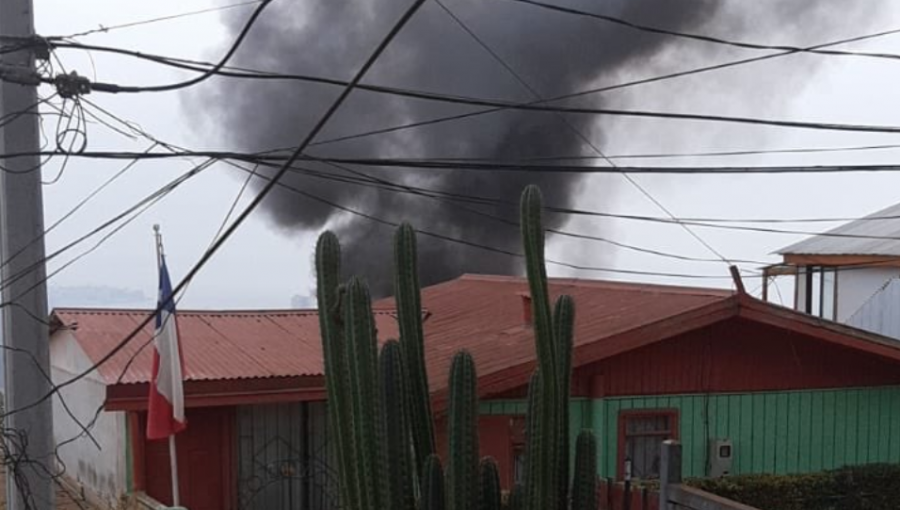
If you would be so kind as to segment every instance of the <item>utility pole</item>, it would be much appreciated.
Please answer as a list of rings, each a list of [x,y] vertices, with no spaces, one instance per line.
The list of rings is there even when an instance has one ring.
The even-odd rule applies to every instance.
[[[0,171],[0,259],[2,263],[2,301],[9,304],[2,309],[5,374],[5,412],[34,406],[5,418],[3,425],[10,453],[25,460],[6,467],[7,508],[11,510],[52,510],[55,506],[52,475],[56,472],[52,420],[52,399],[33,405],[51,390],[47,302],[43,211],[40,159],[37,155],[3,160],[4,171]],[[0,154],[39,152],[37,86],[2,81],[0,89]],[[0,65],[26,75],[34,73],[36,45],[28,45],[12,51],[21,42],[11,38],[32,38],[34,34],[33,0],[0,0],[0,58]]]

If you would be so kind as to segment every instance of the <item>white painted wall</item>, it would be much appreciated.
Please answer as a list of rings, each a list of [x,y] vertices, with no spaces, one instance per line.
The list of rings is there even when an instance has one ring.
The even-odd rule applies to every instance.
[[[58,446],[59,456],[65,467],[67,477],[83,486],[114,508],[121,497],[127,493],[127,464],[126,460],[127,442],[125,413],[102,411],[90,431],[100,446],[100,450],[90,438],[83,436],[81,428],[63,407],[63,400],[72,413],[83,425],[88,426],[105,399],[106,386],[98,374],[94,373],[81,380],[62,389],[60,394],[54,396],[53,405],[54,438]],[[90,360],[81,349],[71,332],[63,329],[52,336],[50,348],[53,384],[58,384],[83,371],[91,365]],[[78,439],[67,442],[80,435]]]
[[[891,280],[871,298],[852,316],[847,321],[849,325],[896,339],[900,339],[900,278]]]
[[[837,269],[837,322],[845,323],[874,295],[891,279],[900,276],[900,268],[867,268],[861,269],[853,267]],[[805,302],[805,275],[799,275],[796,280],[796,292],[795,309],[802,309]]]
[[[900,268],[868,268],[864,269],[848,268],[843,270],[838,269],[837,288],[837,321],[845,323],[875,294],[891,279],[900,276]]]

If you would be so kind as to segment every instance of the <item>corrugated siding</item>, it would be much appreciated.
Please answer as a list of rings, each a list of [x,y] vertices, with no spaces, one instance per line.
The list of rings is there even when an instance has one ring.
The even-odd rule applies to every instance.
[[[329,494],[334,488],[328,465],[329,456],[324,403],[292,403],[284,404],[241,406],[237,410],[238,459],[238,497],[240,510],[293,510],[297,508],[323,509],[332,507]]]
[[[678,409],[685,476],[704,476],[709,438],[730,438],[734,443],[733,474],[756,473],[788,473],[811,472],[851,465],[900,461],[900,397],[900,387],[877,388],[715,395],[691,395],[604,399],[591,402],[594,429],[601,441],[600,476],[615,476],[618,439],[618,417],[620,411],[635,409]]]

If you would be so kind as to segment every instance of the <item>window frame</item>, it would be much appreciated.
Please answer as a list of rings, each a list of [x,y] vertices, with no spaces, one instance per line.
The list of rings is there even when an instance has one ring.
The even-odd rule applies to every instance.
[[[626,446],[628,437],[664,436],[664,440],[670,439],[675,440],[679,440],[679,410],[676,408],[655,408],[653,409],[636,409],[619,411],[618,418],[617,457],[616,475],[618,480],[624,480],[625,475],[624,469]],[[627,432],[627,424],[629,419],[642,418],[648,417],[666,417],[669,421],[669,430],[662,432],[657,432],[633,434],[629,435]]]

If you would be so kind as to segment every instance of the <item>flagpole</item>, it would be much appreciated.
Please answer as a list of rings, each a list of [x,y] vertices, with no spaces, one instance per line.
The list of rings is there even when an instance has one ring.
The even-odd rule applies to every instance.
[[[172,492],[173,506],[180,507],[180,495],[178,477],[176,444],[175,435],[171,434],[168,439],[169,443],[169,450]],[[162,238],[159,225],[155,224],[153,227],[155,235],[158,268],[162,268],[162,260],[164,253],[163,251]]]

